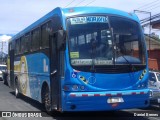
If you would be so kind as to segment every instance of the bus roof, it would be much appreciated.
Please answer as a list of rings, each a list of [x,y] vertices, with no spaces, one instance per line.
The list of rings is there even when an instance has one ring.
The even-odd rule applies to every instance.
[[[12,40],[16,39],[30,31],[30,30],[35,29],[38,25],[43,24],[46,20],[50,18],[54,15],[56,14],[61,15],[65,18],[77,15],[90,14],[108,14],[117,15],[129,18],[139,22],[138,18],[135,14],[131,13],[128,13],[123,11],[110,8],[98,7],[77,7],[67,8],[63,8],[63,9],[59,7],[58,7],[54,9],[50,12],[35,22],[20,32],[11,38],[11,40]]]
[[[122,16],[130,18],[136,21],[139,21],[136,15],[132,13],[133,14],[129,13],[123,11],[110,8],[100,7],[73,7],[71,8],[66,8],[62,9],[62,10],[66,17],[74,16],[74,15],[89,14],[109,14]]]

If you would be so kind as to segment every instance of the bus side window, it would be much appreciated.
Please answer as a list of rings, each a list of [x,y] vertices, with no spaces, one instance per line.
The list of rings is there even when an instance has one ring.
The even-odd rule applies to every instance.
[[[24,53],[25,41],[25,36],[23,36],[20,38],[21,42],[21,52],[19,52],[23,54]]]
[[[31,34],[31,47],[32,51],[35,51],[39,49],[40,45],[39,42],[40,44],[40,31],[38,27],[37,29],[33,30]]]
[[[41,26],[43,27],[41,27],[42,39],[41,44],[42,48],[48,48],[49,44],[49,35],[52,30],[52,24],[50,20],[49,22],[48,22]]]
[[[10,42],[8,46],[9,46],[8,49],[8,51],[11,51],[11,47],[12,43]]]
[[[20,43],[20,39],[16,39],[15,46],[15,53],[16,55],[20,54],[20,50],[21,46]]]
[[[30,34],[28,34],[30,33],[26,34],[24,41],[24,47],[25,45],[24,49],[24,52],[28,52],[30,49]]]

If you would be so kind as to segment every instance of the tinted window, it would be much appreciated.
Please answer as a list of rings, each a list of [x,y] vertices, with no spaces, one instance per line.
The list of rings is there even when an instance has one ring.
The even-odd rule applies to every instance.
[[[22,37],[21,37],[20,41],[21,39],[21,53],[24,53],[25,43],[25,36],[24,36]]]
[[[25,45],[24,52],[28,52],[30,48],[30,34],[27,34],[25,37],[24,43]]]
[[[32,35],[31,39],[32,41],[31,40],[32,46],[32,50],[34,51],[39,49],[39,45],[40,37],[40,31],[38,27],[37,30],[36,28],[33,32],[32,30]]]
[[[110,17],[110,21],[113,32],[113,36],[116,43],[116,63],[119,64],[129,64],[126,61],[126,60],[133,64],[145,64],[145,54],[143,54],[145,50],[143,46],[141,33],[139,25],[134,21],[130,21],[132,20],[116,17]]]
[[[20,53],[21,48],[20,39],[17,39],[16,42],[15,49],[15,53],[16,55]]]
[[[42,48],[45,48],[49,46],[49,35],[52,30],[51,20],[50,22],[49,20],[49,22],[43,25],[42,26],[42,39],[41,44],[42,42]]]

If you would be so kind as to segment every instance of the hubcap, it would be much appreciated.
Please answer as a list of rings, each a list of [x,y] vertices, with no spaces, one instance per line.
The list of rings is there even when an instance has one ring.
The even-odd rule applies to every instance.
[[[18,93],[18,91],[17,87],[15,91],[16,93],[16,97]]]

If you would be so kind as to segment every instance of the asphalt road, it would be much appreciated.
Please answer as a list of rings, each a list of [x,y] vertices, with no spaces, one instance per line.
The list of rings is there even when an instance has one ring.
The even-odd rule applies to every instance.
[[[40,118],[41,117],[35,118],[31,117],[27,118],[23,118],[11,117],[13,118],[5,117],[1,117],[0,120],[41,120],[54,120],[52,119],[59,120],[72,120],[70,119],[82,120],[87,119],[87,120],[91,119],[101,120],[111,119],[113,120],[117,119],[126,120],[160,120],[160,109],[158,106],[151,106],[151,107],[144,109],[128,109],[120,111],[100,112],[90,112],[84,113],[80,112],[74,113],[55,113],[51,116],[50,116],[44,112],[43,112],[43,116],[47,116],[48,117],[44,117]],[[38,112],[44,111],[42,104],[27,97],[24,97],[24,96],[18,99],[14,96],[14,93],[12,89],[5,85],[4,85],[2,81],[0,81],[0,110],[1,112],[8,111],[14,111],[16,112],[21,111],[25,113],[26,111],[33,112]],[[146,117],[147,112],[148,113],[153,115],[149,117]],[[134,117],[134,115],[142,115],[141,117]],[[159,117],[155,117],[154,114],[157,114],[158,112],[159,116]],[[144,113],[145,115],[144,117],[143,115]]]

